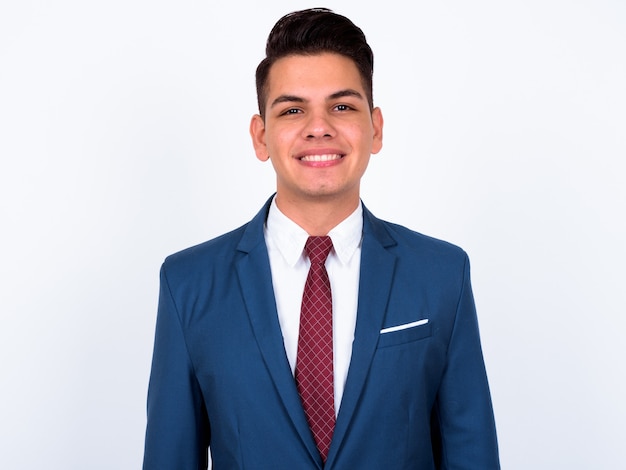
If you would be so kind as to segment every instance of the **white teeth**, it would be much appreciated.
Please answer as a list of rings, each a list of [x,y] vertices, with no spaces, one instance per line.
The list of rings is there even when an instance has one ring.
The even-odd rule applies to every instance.
[[[301,161],[316,162],[321,162],[335,160],[341,158],[341,155],[337,154],[324,154],[322,155],[309,155],[305,156],[300,159]]]

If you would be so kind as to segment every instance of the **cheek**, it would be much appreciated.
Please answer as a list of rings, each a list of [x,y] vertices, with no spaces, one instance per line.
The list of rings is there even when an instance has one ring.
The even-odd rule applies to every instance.
[[[356,144],[362,147],[369,147],[372,141],[374,132],[371,123],[368,121],[360,123],[355,123],[349,126],[345,129],[346,135],[349,136],[350,140]]]
[[[282,154],[288,151],[293,141],[293,134],[285,130],[278,130],[269,135],[268,134],[267,144],[268,148],[272,153],[277,154]]]

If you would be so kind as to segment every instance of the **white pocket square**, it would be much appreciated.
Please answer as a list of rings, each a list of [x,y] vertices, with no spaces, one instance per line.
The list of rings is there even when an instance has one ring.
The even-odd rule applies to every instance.
[[[427,319],[424,319],[405,324],[395,326],[382,329],[380,332],[380,334],[388,333],[406,329],[415,327],[427,324],[430,321]]]

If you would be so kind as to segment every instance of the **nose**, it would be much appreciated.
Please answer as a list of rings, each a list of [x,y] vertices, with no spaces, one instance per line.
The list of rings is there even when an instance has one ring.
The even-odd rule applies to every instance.
[[[329,117],[323,112],[310,112],[303,131],[304,137],[310,140],[321,138],[329,138],[335,136],[335,130],[330,121]]]

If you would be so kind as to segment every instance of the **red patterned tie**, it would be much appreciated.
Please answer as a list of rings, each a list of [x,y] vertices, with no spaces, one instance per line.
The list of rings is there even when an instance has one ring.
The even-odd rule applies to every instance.
[[[332,247],[332,241],[329,236],[312,236],[306,241],[305,250],[311,263],[304,290],[301,311],[296,370],[295,375],[297,386],[307,419],[323,461],[326,461],[335,423],[333,376],[332,298],[329,279],[325,266],[325,261]]]

